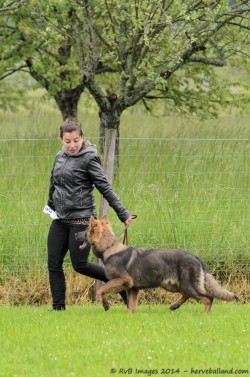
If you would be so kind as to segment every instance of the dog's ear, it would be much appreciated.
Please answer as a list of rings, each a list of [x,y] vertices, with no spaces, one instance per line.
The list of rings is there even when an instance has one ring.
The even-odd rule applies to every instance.
[[[101,221],[103,224],[110,224],[109,220],[107,215],[106,214],[102,216]]]
[[[96,220],[95,219],[92,215],[90,218],[90,225],[92,226],[96,224]]]

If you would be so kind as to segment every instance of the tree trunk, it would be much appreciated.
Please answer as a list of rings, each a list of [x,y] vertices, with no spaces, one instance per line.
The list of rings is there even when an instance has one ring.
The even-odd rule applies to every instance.
[[[55,94],[54,97],[59,108],[61,112],[64,121],[67,117],[73,118],[77,118],[78,108],[78,104],[80,97],[84,90],[84,87],[80,85],[72,89],[65,89]]]
[[[119,140],[117,138],[119,130],[120,120],[120,112],[116,110],[112,107],[111,111],[99,111],[100,123],[100,155],[102,162],[103,170],[110,184],[112,185],[114,170],[118,163],[119,144]],[[99,213],[99,218],[101,218],[104,214],[108,214],[109,208],[108,202],[102,197],[101,198]],[[96,298],[97,290],[101,287],[102,283],[96,279],[94,288],[95,296]],[[100,259],[96,259],[96,263],[102,266],[104,266]]]
[[[106,130],[109,129],[116,129],[116,134],[115,157],[115,165],[118,169],[119,165],[119,147],[120,125],[120,118],[121,114],[120,111],[113,107],[110,107],[112,108],[108,110],[109,111],[100,109],[99,113],[100,125],[99,133],[100,141],[100,148],[99,146],[101,160],[103,161],[105,138]]]
[[[105,134],[104,152],[103,161],[103,170],[109,183],[112,185],[114,171],[115,161],[115,153],[117,132],[116,129],[112,128],[107,128]],[[108,214],[109,209],[109,205],[107,201],[105,200],[103,196],[102,195],[100,206],[99,215],[100,219],[104,214]]]
[[[31,76],[42,86],[46,89],[50,96],[54,98],[61,112],[63,120],[69,117],[77,118],[77,111],[79,99],[85,88],[85,86],[82,81],[78,86],[68,89],[63,89],[55,93],[50,90],[50,82],[44,75],[39,73],[35,70],[33,66],[33,62],[31,58],[28,59],[26,59],[26,63],[29,69]],[[61,83],[63,80],[61,78]]]

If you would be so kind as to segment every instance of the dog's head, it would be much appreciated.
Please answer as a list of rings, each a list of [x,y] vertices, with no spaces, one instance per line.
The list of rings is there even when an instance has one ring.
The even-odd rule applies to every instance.
[[[112,227],[108,219],[107,215],[104,215],[101,219],[97,220],[92,216],[90,217],[90,221],[89,225],[85,231],[79,232],[75,234],[75,237],[77,241],[81,242],[81,244],[78,248],[82,249],[86,247],[87,243],[101,250],[105,248],[106,246],[104,244],[107,239],[107,236],[110,235],[114,236],[113,232]]]

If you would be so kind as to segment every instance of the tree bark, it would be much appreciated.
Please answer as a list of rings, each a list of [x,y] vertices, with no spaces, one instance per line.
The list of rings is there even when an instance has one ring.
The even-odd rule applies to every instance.
[[[103,160],[106,130],[109,129],[115,129],[116,131],[115,155],[115,167],[118,168],[119,166],[119,147],[120,125],[120,118],[121,114],[119,109],[112,107],[108,110],[99,109],[100,128],[99,130],[100,144],[99,148],[100,152],[100,157],[103,163]]]
[[[117,95],[114,93],[110,93],[106,96],[107,102],[105,101],[99,102],[99,112],[100,126],[99,130],[100,146],[100,156],[103,161],[104,148],[105,138],[105,134],[107,129],[116,129],[116,143],[115,154],[118,158],[119,154],[119,147],[120,125],[120,119],[122,111],[119,106],[117,99]],[[108,107],[107,105],[108,102]]]
[[[29,69],[31,76],[42,86],[46,89],[50,96],[54,98],[61,112],[63,120],[69,117],[77,118],[77,112],[79,99],[85,88],[85,84],[82,82],[77,86],[73,88],[67,89],[63,89],[55,93],[51,91],[50,86],[51,83],[49,81],[44,75],[36,71],[33,66],[33,62],[31,58],[26,59],[26,63]]]
[[[77,118],[78,108],[78,103],[81,95],[83,92],[84,88],[83,84],[78,86],[72,89],[65,89],[55,94],[54,97],[59,108],[61,112],[62,116],[64,120],[69,117],[72,117]]]

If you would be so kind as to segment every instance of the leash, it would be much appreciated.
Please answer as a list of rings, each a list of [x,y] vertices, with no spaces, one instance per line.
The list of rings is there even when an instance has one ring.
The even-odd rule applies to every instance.
[[[124,233],[123,244],[128,245],[128,228],[130,224],[128,225],[126,225],[124,229],[118,234],[117,238],[119,239],[122,234]],[[132,215],[131,216],[132,219],[136,219],[137,217],[138,216],[134,214]]]

